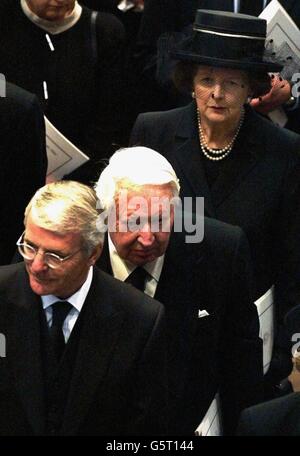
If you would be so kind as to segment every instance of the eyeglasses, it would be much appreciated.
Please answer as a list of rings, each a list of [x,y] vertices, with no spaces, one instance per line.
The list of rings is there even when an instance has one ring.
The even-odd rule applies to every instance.
[[[242,80],[236,79],[226,79],[228,80],[223,80],[220,84],[220,85],[224,91],[225,92],[232,94],[234,94],[238,93],[241,89],[245,88],[245,83],[242,82]],[[199,89],[203,89],[210,90],[214,89],[217,83],[217,81],[213,78],[208,76],[206,77],[202,77],[196,78],[195,82],[196,84],[196,90]]]
[[[82,249],[78,249],[77,251],[69,255],[63,257],[54,253],[45,251],[39,253],[43,255],[45,264],[51,269],[55,269],[61,266],[63,262],[64,262],[72,257]],[[25,232],[24,231],[16,244],[19,252],[25,260],[29,261],[33,261],[36,256],[39,252],[39,248],[34,247],[28,243],[24,242],[24,236]]]

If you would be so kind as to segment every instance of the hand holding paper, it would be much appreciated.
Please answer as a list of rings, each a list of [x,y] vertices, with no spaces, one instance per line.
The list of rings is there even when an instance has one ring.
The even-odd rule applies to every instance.
[[[293,73],[298,70],[298,62],[300,58],[300,32],[297,26],[278,0],[272,0],[259,16],[267,21],[267,39],[273,42],[275,50],[277,48],[276,56],[285,66],[283,70],[284,77],[288,78],[289,80],[293,80]],[[288,119],[283,109],[276,109],[290,99],[290,87],[286,80],[281,81],[277,78],[273,83],[272,91],[260,100],[253,100],[252,105],[255,109],[264,114],[269,114],[269,117],[279,125],[284,126]],[[280,85],[284,85],[283,89]]]
[[[270,91],[265,95],[261,97],[253,99],[251,102],[251,106],[257,111],[263,114],[267,114],[280,106],[285,103],[290,99],[291,93],[291,87],[288,81],[283,79],[278,75],[272,75],[272,87]]]

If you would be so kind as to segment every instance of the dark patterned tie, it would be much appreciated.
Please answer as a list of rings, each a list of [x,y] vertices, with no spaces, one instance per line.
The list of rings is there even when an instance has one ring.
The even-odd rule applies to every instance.
[[[54,352],[58,361],[59,361],[61,357],[65,347],[65,341],[63,331],[63,324],[66,318],[72,307],[70,303],[66,301],[59,301],[52,304],[52,309],[53,313],[52,318],[52,325],[49,329],[50,338],[53,346]]]
[[[136,267],[133,272],[129,275],[125,281],[125,282],[130,284],[141,291],[144,292],[145,286],[145,282],[146,278],[148,275],[147,271],[144,268],[140,267]]]

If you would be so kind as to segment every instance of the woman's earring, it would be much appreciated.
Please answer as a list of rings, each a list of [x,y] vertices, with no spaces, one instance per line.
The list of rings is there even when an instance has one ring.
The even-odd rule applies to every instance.
[[[191,93],[192,98],[194,99],[195,97],[195,93],[193,90]]]

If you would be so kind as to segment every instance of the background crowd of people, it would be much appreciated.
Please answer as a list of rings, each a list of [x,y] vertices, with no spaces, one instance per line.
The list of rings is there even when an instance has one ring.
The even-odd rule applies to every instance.
[[[298,433],[297,426],[281,425],[290,409],[298,404],[298,394],[277,399],[291,390],[278,387],[292,370],[292,336],[300,307],[300,117],[298,98],[291,96],[293,82],[279,76],[286,63],[266,53],[266,21],[257,17],[271,1],[133,0],[131,5],[114,0],[0,0],[0,71],[7,80],[5,97],[0,98],[0,151],[2,155],[0,202],[0,282],[0,332],[8,337],[6,358],[0,360],[0,435],[192,435],[212,405],[217,402],[223,434],[234,435],[240,414],[247,406],[237,431],[240,435],[266,433]],[[45,127],[43,115],[68,139],[89,156],[90,160],[58,182],[48,183]],[[180,199],[205,197],[203,214],[195,203],[192,216],[203,221],[204,239],[197,243],[186,243],[185,232],[174,232],[175,207],[170,203],[173,197]],[[120,203],[124,189],[132,199],[144,198],[151,213],[139,212],[140,227],[122,232],[121,226],[129,227],[133,209],[129,204],[116,217],[116,228],[97,235],[99,208],[109,215]],[[274,304],[273,345],[268,365],[264,365],[256,301],[272,288]],[[167,207],[152,208],[151,198],[164,197],[169,211],[170,232],[152,230],[151,217],[160,219]],[[279,1],[298,27],[300,23],[300,2],[285,0]],[[276,107],[282,107],[288,119],[285,127],[276,126],[267,116]],[[281,403],[286,412],[264,429],[252,421],[266,420]],[[263,400],[276,399],[265,410]],[[55,351],[58,343],[63,348],[59,356]]]

